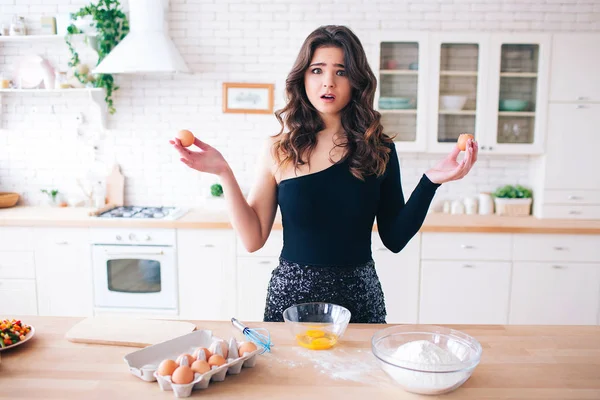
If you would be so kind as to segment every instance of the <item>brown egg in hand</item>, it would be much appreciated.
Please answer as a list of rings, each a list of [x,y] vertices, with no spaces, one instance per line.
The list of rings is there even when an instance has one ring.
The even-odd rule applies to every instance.
[[[214,366],[220,366],[225,364],[226,362],[225,358],[222,356],[218,354],[213,354],[208,361],[208,363],[211,367]]]
[[[181,130],[177,133],[177,137],[181,142],[182,146],[187,147],[191,146],[194,142],[194,135],[188,130],[183,129],[185,130]]]
[[[457,146],[461,151],[465,151],[466,149],[467,143],[469,139],[474,140],[474,136],[470,134],[460,134],[457,141]]]
[[[241,357],[246,353],[251,353],[257,350],[257,346],[254,343],[250,342],[241,342],[239,346],[239,356]]]
[[[173,383],[178,384],[188,384],[192,382],[194,378],[194,371],[190,367],[186,366],[179,366],[173,373],[171,379]]]
[[[164,359],[160,364],[157,370],[158,375],[165,376],[172,375],[173,373],[179,366],[176,361],[169,359]]]

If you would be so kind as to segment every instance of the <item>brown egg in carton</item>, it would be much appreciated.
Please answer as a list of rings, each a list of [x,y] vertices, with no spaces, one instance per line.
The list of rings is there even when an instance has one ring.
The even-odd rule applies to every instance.
[[[210,381],[224,381],[227,374],[240,374],[242,367],[249,368],[254,367],[257,355],[262,351],[251,342],[238,342],[233,336],[228,343],[222,339],[212,336],[212,331],[198,330],[174,339],[157,344],[128,354],[124,358],[129,367],[131,373],[145,381],[157,381],[161,390],[166,391],[172,390],[176,397],[189,397],[193,390],[207,388]]]

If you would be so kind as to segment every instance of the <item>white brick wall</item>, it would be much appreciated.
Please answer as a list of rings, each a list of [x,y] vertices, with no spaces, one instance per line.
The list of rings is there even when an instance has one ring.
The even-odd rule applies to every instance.
[[[600,3],[596,0],[475,1],[363,0],[278,1],[172,0],[169,19],[172,36],[194,74],[187,76],[117,76],[117,83],[122,87],[115,95],[116,115],[110,117],[109,128],[105,135],[99,135],[94,107],[83,94],[11,94],[2,96],[0,143],[0,191],[15,191],[22,193],[26,204],[37,204],[41,199],[40,188],[57,188],[66,193],[79,193],[74,180],[92,165],[95,144],[97,158],[106,163],[117,160],[126,176],[126,200],[127,204],[193,206],[215,179],[186,168],[168,144],[168,140],[177,130],[185,127],[192,130],[201,138],[219,148],[231,163],[245,191],[250,187],[259,144],[266,137],[280,129],[274,116],[225,114],[221,113],[221,83],[227,81],[270,82],[276,85],[276,108],[284,104],[284,84],[286,76],[306,35],[321,24],[347,24],[357,33],[370,54],[369,33],[382,29],[546,31],[600,31]],[[529,184],[529,156],[502,157],[482,156],[477,166],[466,179],[442,186],[438,198],[467,195],[508,183]],[[7,24],[14,13],[26,16],[31,33],[39,32],[39,16],[76,11],[88,0],[0,0],[0,23]],[[0,70],[7,74],[16,57],[27,54],[43,54],[56,66],[65,70],[68,57],[66,46],[59,41],[33,45],[0,44]],[[407,197],[424,170],[436,161],[437,156],[412,154],[401,156],[402,174]],[[85,113],[86,123],[78,129],[75,117],[80,113]],[[80,44],[83,55],[89,59],[93,56]]]

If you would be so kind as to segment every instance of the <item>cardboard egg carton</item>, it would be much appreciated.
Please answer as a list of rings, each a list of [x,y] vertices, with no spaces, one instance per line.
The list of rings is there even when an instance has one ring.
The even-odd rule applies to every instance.
[[[212,332],[208,330],[199,330],[128,354],[123,358],[129,367],[130,372],[141,379],[150,382],[157,381],[161,390],[174,392],[175,397],[189,397],[194,389],[206,389],[211,381],[224,381],[227,374],[235,375],[240,373],[243,367],[249,368],[254,367],[257,355],[261,352],[260,348],[250,353],[245,353],[239,358],[238,344],[235,338],[231,338],[228,343],[228,356],[224,365],[218,366],[212,366],[211,370],[203,374],[195,373],[192,382],[187,384],[177,384],[173,383],[170,375],[162,376],[157,373],[158,366],[163,360],[168,359],[176,360],[182,354],[191,354],[199,347],[209,348],[222,339],[212,336]],[[181,361],[181,365],[188,365],[185,356]],[[216,354],[222,353],[219,346],[214,346],[217,350]]]

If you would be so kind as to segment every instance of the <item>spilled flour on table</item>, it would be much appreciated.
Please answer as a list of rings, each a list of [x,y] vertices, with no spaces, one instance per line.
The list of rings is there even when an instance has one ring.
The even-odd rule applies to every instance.
[[[320,373],[336,380],[352,381],[369,384],[380,385],[387,382],[391,384],[390,378],[385,374],[377,363],[375,358],[369,350],[354,349],[337,347],[330,350],[322,350],[318,351],[301,348],[288,348],[290,357],[280,353],[274,360],[281,366],[291,368],[313,368]]]

